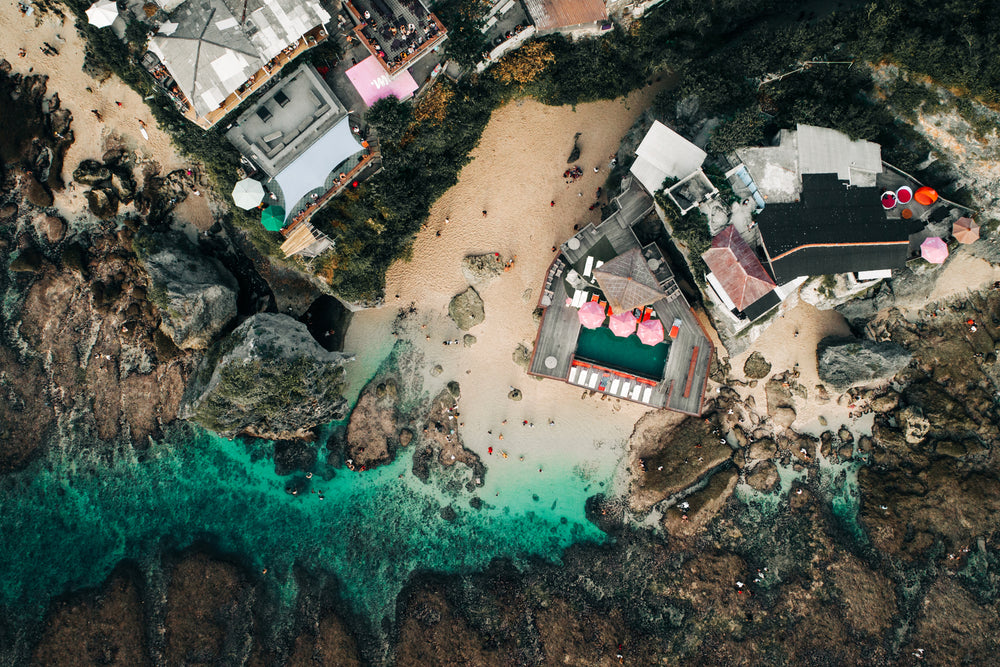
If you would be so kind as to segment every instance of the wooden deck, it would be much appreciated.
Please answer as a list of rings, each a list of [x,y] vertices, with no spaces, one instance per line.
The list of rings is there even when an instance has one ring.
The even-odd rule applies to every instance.
[[[682,320],[677,339],[672,341],[662,380],[653,387],[646,401],[633,399],[631,392],[627,395],[611,392],[611,386],[583,387],[656,408],[665,408],[693,415],[701,414],[713,346],[678,287],[665,261],[654,272],[667,295],[651,305],[667,332],[675,318]],[[551,290],[551,305],[545,307],[528,373],[537,376],[568,381],[573,361],[580,329],[577,309],[566,305],[567,294],[565,280],[553,280]],[[647,215],[652,207],[652,198],[628,183],[625,191],[616,199],[617,209],[599,225],[588,225],[574,236],[579,242],[579,247],[570,249],[568,241],[562,245],[561,257],[569,266],[577,264],[591,254],[594,246],[606,238],[617,255],[640,246],[631,226]],[[651,245],[643,249],[644,256],[662,258],[662,253]],[[551,356],[557,360],[554,368],[546,368],[544,361]],[[609,369],[607,373],[611,378],[618,377]],[[645,387],[638,398],[645,397]]]

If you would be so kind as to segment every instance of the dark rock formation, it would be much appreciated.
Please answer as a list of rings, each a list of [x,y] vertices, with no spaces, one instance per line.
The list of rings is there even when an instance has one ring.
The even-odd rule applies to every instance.
[[[772,366],[763,356],[760,352],[754,351],[747,359],[744,365],[744,373],[747,378],[754,379],[762,379],[766,377],[770,374]]]
[[[462,261],[462,272],[468,282],[477,285],[484,286],[503,273],[504,263],[498,253],[486,253],[486,254],[466,256]]]
[[[485,317],[483,300],[474,288],[470,287],[468,289],[452,298],[449,304],[449,316],[461,330],[466,331],[483,322]]]
[[[398,379],[393,376],[378,376],[365,386],[351,415],[347,430],[345,456],[351,469],[364,470],[392,461],[398,446],[405,446],[400,436],[402,427],[409,422],[401,414],[399,408],[400,401]]]
[[[216,260],[205,255],[181,235],[159,236],[155,237],[153,251],[142,258],[151,282],[150,297],[160,308],[162,316],[161,327],[180,349],[206,349],[236,315],[238,286],[234,277]]]
[[[187,417],[214,431],[229,437],[246,434],[273,439],[312,439],[311,429],[321,424],[343,417],[347,402],[342,396],[344,364],[354,358],[337,352],[328,352],[318,345],[303,324],[288,316],[276,314],[258,314],[248,319],[233,332],[213,346],[193,382],[185,412]]]
[[[877,380],[889,380],[910,363],[911,356],[906,350],[897,344],[860,339],[830,337],[820,341],[817,351],[819,378],[837,391],[842,392],[853,386],[864,384]]]

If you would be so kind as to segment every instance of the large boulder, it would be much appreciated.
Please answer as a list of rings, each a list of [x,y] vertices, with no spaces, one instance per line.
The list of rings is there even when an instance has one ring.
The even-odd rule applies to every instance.
[[[875,342],[870,340],[836,337],[829,337],[820,341],[818,348],[818,373],[821,380],[832,387],[837,391],[842,392],[853,386],[864,384],[874,381],[890,379],[909,364],[912,356],[903,347],[889,342]]]
[[[325,423],[344,418],[348,405],[342,394],[344,383],[344,367],[353,357],[323,349],[309,333],[306,325],[286,315],[266,313],[251,317],[213,347],[205,358],[189,390],[184,416],[226,437],[244,434],[271,439],[307,439],[312,437],[311,429]],[[212,367],[211,359],[219,359]]]
[[[449,315],[460,329],[467,331],[485,320],[485,316],[483,300],[474,288],[470,287],[453,298],[449,305]]]
[[[468,282],[472,284],[487,284],[503,273],[504,263],[501,257],[496,253],[488,253],[486,254],[466,256],[462,261],[462,268],[463,274]]]
[[[82,161],[73,172],[73,177],[76,182],[86,185],[96,185],[108,180],[111,176],[111,172],[108,167],[95,160],[88,159]]]
[[[152,284],[149,293],[150,298],[160,309],[162,330],[182,349],[206,349],[224,327],[230,323],[237,314],[237,299],[238,285],[231,273],[216,260],[205,256],[183,237],[173,237],[158,241],[154,252],[142,258]]]
[[[770,373],[772,366],[759,351],[755,351],[749,356],[744,365],[744,373],[747,378],[754,379],[763,379]]]

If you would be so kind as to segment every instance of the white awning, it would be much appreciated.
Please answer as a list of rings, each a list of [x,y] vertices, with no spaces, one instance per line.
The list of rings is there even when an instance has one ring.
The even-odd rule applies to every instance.
[[[351,156],[363,150],[350,128],[349,118],[345,116],[342,120],[275,176],[275,180],[281,189],[284,199],[286,213],[290,215],[297,204],[311,190],[323,187],[327,177],[336,166]]]

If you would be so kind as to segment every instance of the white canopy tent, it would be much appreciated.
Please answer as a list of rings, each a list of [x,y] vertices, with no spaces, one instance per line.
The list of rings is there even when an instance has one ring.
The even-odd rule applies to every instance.
[[[297,204],[307,193],[314,189],[323,187],[327,177],[337,165],[363,149],[350,129],[349,118],[345,116],[341,121],[316,141],[306,150],[274,177],[283,194],[286,213],[291,215]]]
[[[118,16],[118,9],[116,3],[112,0],[97,0],[86,12],[89,23],[99,28],[108,27],[112,25]]]
[[[179,26],[179,24],[175,22],[167,21],[160,25],[158,32],[158,34],[165,35],[171,35],[176,31]]]

